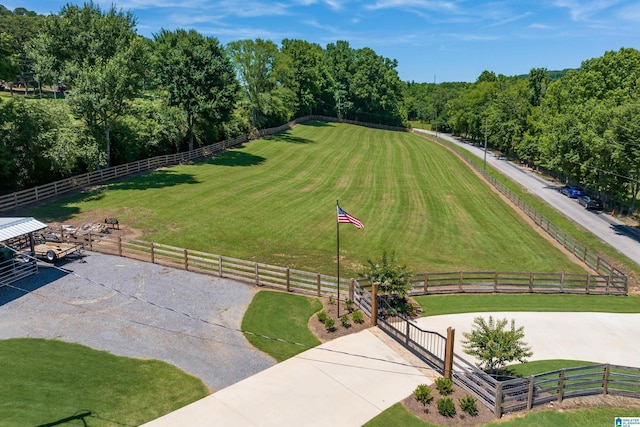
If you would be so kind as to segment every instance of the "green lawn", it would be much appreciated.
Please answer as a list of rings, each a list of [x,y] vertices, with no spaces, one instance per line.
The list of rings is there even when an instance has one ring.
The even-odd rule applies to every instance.
[[[166,363],[155,360],[142,360],[116,356],[106,352],[94,350],[81,345],[52,340],[34,339],[9,339],[0,341],[0,365],[2,369],[2,379],[0,383],[0,425],[5,426],[68,425],[83,425],[81,415],[86,414],[84,425],[103,426],[138,425],[168,413],[206,396],[208,391],[205,385],[198,379]]]
[[[307,324],[310,317],[322,308],[322,304],[319,299],[278,292],[262,291],[256,294],[244,315],[242,323],[242,330],[253,333],[244,335],[253,346],[267,353],[280,362],[321,343],[308,328]],[[276,340],[259,337],[252,334],[258,334],[301,344],[296,345]]]
[[[622,313],[640,313],[640,296],[575,295],[553,294],[516,294],[512,295],[506,294],[457,294],[455,295],[439,295],[421,296],[414,298],[422,307],[424,316],[476,312],[516,311],[527,312],[599,312]]]
[[[335,275],[336,218],[335,202],[338,197],[343,208],[363,221],[365,228],[360,230],[347,224],[340,227],[343,276],[355,276],[368,258],[378,258],[384,249],[396,252],[398,260],[416,271],[512,270],[585,272],[533,230],[460,160],[445,148],[410,133],[378,130],[358,126],[315,122],[296,126],[293,130],[268,138],[257,140],[208,161],[161,170],[20,213],[46,221],[118,217],[120,222],[144,230],[144,239],[186,248]]]

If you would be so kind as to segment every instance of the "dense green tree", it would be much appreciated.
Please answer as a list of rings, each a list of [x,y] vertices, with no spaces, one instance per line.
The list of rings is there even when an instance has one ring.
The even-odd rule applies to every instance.
[[[319,108],[323,111],[327,110],[325,103],[328,98],[327,94],[330,93],[333,85],[328,69],[324,52],[320,45],[302,40],[294,40],[286,39],[282,41],[282,53],[290,58],[293,71],[293,76],[288,85],[296,95],[296,116],[301,116],[312,113]]]
[[[19,72],[19,58],[13,49],[12,44],[12,37],[8,34],[4,33],[0,33],[0,80],[8,81],[12,81]]]
[[[180,108],[185,112],[187,123],[189,150],[194,149],[194,128],[197,122],[207,118],[219,123],[226,123],[234,109],[238,98],[239,87],[232,67],[217,39],[203,36],[195,31],[178,30],[174,31],[162,30],[155,38],[158,61],[157,66],[162,87],[168,91],[168,104]]]
[[[63,7],[58,16],[47,19],[39,40],[33,45],[37,49],[32,58],[38,65],[39,72],[43,75],[58,76],[70,90],[68,100],[78,116],[82,117],[89,127],[104,141],[106,166],[110,165],[111,148],[110,131],[116,120],[127,112],[129,101],[139,93],[147,67],[147,58],[145,45],[135,33],[135,19],[132,13],[118,10],[113,6],[107,11],[102,11],[99,6],[89,2],[80,7],[70,4]]]
[[[237,77],[243,90],[246,108],[251,112],[252,125],[256,128],[260,128],[278,125],[292,118],[296,108],[296,94],[287,84],[293,82],[293,71],[291,58],[281,53],[275,43],[261,39],[230,42],[227,46],[227,52],[236,72]]]
[[[13,99],[0,104],[0,125],[4,131],[0,133],[0,191],[6,192],[46,183],[85,171],[96,166],[101,160],[101,153],[96,142],[84,124],[71,119],[71,112],[67,104],[44,101],[25,101],[21,99]]]
[[[356,119],[393,125],[402,125],[406,120],[406,113],[402,104],[402,83],[397,73],[397,61],[377,55],[372,49],[364,48],[355,51],[355,55],[352,66],[349,90],[353,104],[353,108],[356,115]]]
[[[11,47],[15,56],[13,60],[17,61],[18,69],[13,76],[7,76],[7,80],[12,83],[16,80],[20,81],[27,89],[34,86],[32,65],[28,55],[30,51],[31,42],[35,39],[39,32],[45,17],[34,12],[23,8],[17,8],[11,11],[5,7],[0,5],[0,34],[4,33],[10,36]]]

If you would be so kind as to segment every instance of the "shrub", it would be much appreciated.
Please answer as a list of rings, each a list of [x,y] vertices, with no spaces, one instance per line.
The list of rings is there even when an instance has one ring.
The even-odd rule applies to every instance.
[[[359,311],[356,311],[352,313],[352,318],[354,322],[359,324],[364,323],[364,316],[363,312]]]
[[[350,299],[346,299],[345,302],[345,306],[347,310],[349,313],[353,312],[354,308],[354,301]]]
[[[335,323],[335,319],[331,317],[327,317],[324,322],[324,325],[327,331],[329,331],[329,332],[334,330]]]
[[[444,396],[451,394],[453,390],[453,382],[451,379],[443,377],[438,377],[435,381],[436,386],[440,394]]]
[[[341,323],[344,328],[348,328],[350,325],[350,319],[348,314],[345,314],[340,317],[340,319]]]
[[[451,398],[447,397],[448,398],[441,398],[437,401],[437,405],[438,411],[441,415],[448,417],[455,417],[456,412],[455,404]]]
[[[332,295],[330,295],[328,299],[328,303],[331,305],[334,305],[335,303],[335,297]]]
[[[476,416],[478,413],[477,404],[477,400],[473,397],[470,395],[468,395],[464,397],[459,399],[459,403],[462,410],[472,416]]]
[[[318,320],[322,323],[326,323],[325,322],[328,316],[328,313],[324,310],[318,312],[317,315]]]
[[[415,389],[413,394],[417,401],[421,403],[425,406],[432,401],[433,398],[431,394],[433,390],[425,384],[420,384]]]

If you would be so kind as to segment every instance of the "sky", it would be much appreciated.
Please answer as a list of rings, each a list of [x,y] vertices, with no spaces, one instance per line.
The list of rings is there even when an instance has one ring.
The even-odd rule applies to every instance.
[[[105,10],[113,4],[119,9],[131,11],[137,19],[137,33],[150,38],[161,30],[194,29],[204,35],[217,38],[222,44],[237,40],[263,38],[279,44],[284,39],[302,39],[323,46],[344,39],[355,49],[369,47],[379,55],[398,60],[397,70],[401,80],[432,83],[459,81],[474,82],[484,69],[508,76],[526,74],[533,68],[556,70],[579,67],[583,60],[602,56],[606,51],[617,50],[623,47],[640,49],[640,2],[636,0],[504,0],[485,1],[463,0],[282,0],[278,1],[244,0],[125,0],[111,1],[93,0]],[[49,0],[0,0],[10,10],[21,7],[43,14],[56,13],[69,1]],[[83,2],[70,0],[78,5]]]

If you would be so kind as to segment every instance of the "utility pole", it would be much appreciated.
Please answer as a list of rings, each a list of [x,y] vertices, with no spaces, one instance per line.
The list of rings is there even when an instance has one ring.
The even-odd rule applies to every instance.
[[[435,121],[435,126],[436,138],[436,142],[438,142],[438,131],[437,112],[437,105],[435,97],[436,87],[436,76],[434,73],[434,101]]]
[[[487,143],[488,123],[488,117],[486,117],[485,120],[485,130],[484,149],[484,160],[483,169],[485,176],[486,174],[486,163],[487,147]]]

